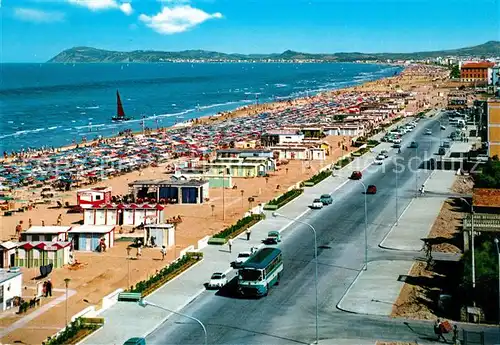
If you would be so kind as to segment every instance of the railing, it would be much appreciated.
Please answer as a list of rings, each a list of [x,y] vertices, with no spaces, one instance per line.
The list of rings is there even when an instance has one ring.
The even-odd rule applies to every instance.
[[[495,231],[493,232],[500,231],[500,215],[490,214],[474,214],[473,223],[474,221],[474,230],[481,231]],[[464,217],[463,222],[463,229],[466,231],[470,231],[472,226],[472,215],[469,214]]]

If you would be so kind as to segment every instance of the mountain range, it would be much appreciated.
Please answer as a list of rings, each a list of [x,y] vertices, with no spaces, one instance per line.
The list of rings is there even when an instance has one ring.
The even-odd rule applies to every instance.
[[[314,60],[328,62],[344,62],[364,60],[368,61],[381,60],[399,60],[422,59],[449,56],[500,56],[500,41],[490,41],[480,45],[458,49],[408,53],[374,53],[344,52],[328,54],[317,54],[305,53],[288,50],[282,53],[268,54],[247,54],[225,53],[201,50],[188,50],[176,52],[159,51],[137,50],[129,52],[123,52],[106,50],[89,47],[75,47],[63,51],[47,62],[54,63],[94,63],[141,62],[162,62],[186,60],[197,61],[273,61]]]

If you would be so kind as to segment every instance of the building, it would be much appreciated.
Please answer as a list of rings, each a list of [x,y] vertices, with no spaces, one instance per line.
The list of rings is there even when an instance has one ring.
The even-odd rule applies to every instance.
[[[71,231],[71,226],[32,226],[21,234],[21,240],[29,242],[46,241],[50,242],[63,241],[67,241],[67,234],[70,229]]]
[[[488,84],[489,80],[489,74],[488,70],[495,66],[495,64],[491,62],[487,61],[481,61],[479,62],[467,62],[461,65],[460,70],[460,75],[461,81],[466,82],[472,82],[480,84]]]
[[[184,168],[176,169],[174,175],[170,178],[177,180],[208,180],[209,188],[213,188],[222,187],[224,183],[226,188],[233,188],[232,180],[232,176],[222,176],[222,174],[211,174],[209,166],[206,165],[193,168]]]
[[[487,105],[487,134],[488,152],[488,156],[491,157],[497,156],[500,157],[500,98],[494,98],[488,100]]]
[[[175,246],[175,226],[172,224],[153,224],[147,225],[145,227],[143,243],[147,245],[151,245],[159,247],[165,246],[167,248]]]
[[[106,248],[110,248],[114,246],[115,226],[113,225],[84,225],[74,227],[68,232],[70,242],[72,242],[73,250],[84,251],[98,251],[100,246],[101,241],[103,238]]]
[[[163,223],[164,219],[164,207],[159,204],[107,204],[101,206],[84,209],[84,225],[117,225],[136,226],[142,224],[154,224]]]
[[[14,307],[14,298],[22,296],[22,273],[18,270],[8,270],[0,269],[0,299],[1,311],[4,311]]]
[[[261,137],[261,142],[262,146],[266,147],[275,146],[280,144],[291,143],[301,143],[304,138],[304,134],[300,130],[296,129],[283,129],[281,130],[273,130],[265,132]]]
[[[36,268],[38,267],[52,264],[54,268],[60,268],[69,263],[70,262],[71,242],[67,241],[49,242],[32,241],[28,242],[22,242],[18,245],[16,257],[16,266],[30,268]]]
[[[193,179],[189,180],[178,179],[162,180],[137,180],[129,184],[129,188],[135,199],[139,203],[147,200],[151,202],[174,204],[203,204],[209,197],[209,185],[208,181],[203,179],[197,180]]]
[[[9,241],[7,241],[0,244],[0,268],[6,268],[15,266],[15,257],[16,249],[18,245],[17,243]]]
[[[110,203],[111,201],[112,187],[98,187],[94,188],[80,190],[77,191],[77,204],[83,208],[91,206],[99,206],[103,204]]]
[[[273,157],[273,152],[268,149],[224,149],[216,151],[216,159],[211,162],[206,164],[205,167],[208,171],[208,176],[214,177],[218,176],[223,179],[230,177],[244,177],[246,178],[251,177],[264,176],[276,169],[276,163]],[[218,183],[219,187],[223,183]]]

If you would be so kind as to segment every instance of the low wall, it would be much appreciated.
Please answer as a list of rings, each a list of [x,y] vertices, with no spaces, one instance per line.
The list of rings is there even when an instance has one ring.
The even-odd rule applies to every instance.
[[[117,303],[119,294],[125,290],[121,288],[120,288],[102,298],[102,306],[100,310],[97,310],[99,314],[104,311],[108,309],[112,306]]]
[[[96,311],[95,306],[89,306],[78,313],[72,316],[70,320],[72,322],[76,320],[77,318],[82,317],[94,317],[97,315]],[[59,332],[57,333],[61,333],[64,328]]]
[[[186,253],[191,251],[195,251],[194,245],[192,245],[180,251],[179,255],[181,255],[178,257],[182,258]]]
[[[208,241],[210,238],[210,236],[205,236],[197,242],[197,250],[200,250],[208,246]]]

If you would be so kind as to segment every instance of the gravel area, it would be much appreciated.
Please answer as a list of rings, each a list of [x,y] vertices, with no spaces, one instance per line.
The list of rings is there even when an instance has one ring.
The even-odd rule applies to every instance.
[[[461,211],[459,199],[449,199],[444,202],[440,213],[434,223],[428,237],[433,239],[431,242],[433,251],[451,253],[461,253],[462,243],[463,243],[461,230],[462,220],[465,215],[465,213]]]

